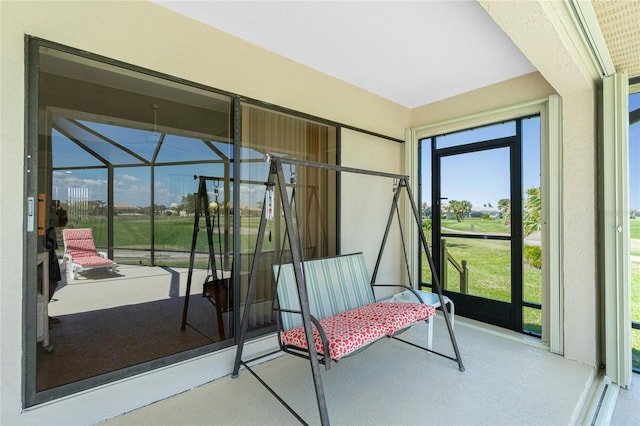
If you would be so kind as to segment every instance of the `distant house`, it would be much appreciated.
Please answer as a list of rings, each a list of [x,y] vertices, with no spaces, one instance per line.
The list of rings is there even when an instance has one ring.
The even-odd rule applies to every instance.
[[[486,206],[476,207],[474,206],[470,212],[469,217],[475,218],[479,218],[486,214],[491,218],[495,218],[500,217],[502,213],[500,209],[492,206]]]
[[[125,203],[114,203],[114,210],[117,215],[138,215],[142,214],[141,212],[141,208]]]
[[[242,204],[241,206],[240,204],[241,212],[241,216],[248,217],[256,217],[260,216],[262,212],[262,208],[260,207],[253,207],[247,204]]]

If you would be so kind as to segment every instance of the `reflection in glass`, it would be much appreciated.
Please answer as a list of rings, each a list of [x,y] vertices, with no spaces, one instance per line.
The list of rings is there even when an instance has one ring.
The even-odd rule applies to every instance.
[[[243,125],[242,153],[250,154],[241,160],[240,215],[240,253],[241,302],[245,300],[251,266],[262,208],[265,202],[270,203],[269,198],[265,198],[266,190],[264,183],[268,178],[269,166],[265,161],[265,153],[286,156],[297,159],[336,165],[336,146],[335,129],[310,121],[246,105],[242,109]],[[305,258],[311,259],[335,254],[336,246],[336,178],[334,172],[306,167],[291,167],[284,165],[284,171],[289,197],[293,191],[292,176],[295,172],[295,185],[299,227],[302,233],[301,240]],[[285,237],[285,228],[281,213],[281,200],[276,189],[272,205],[273,215],[268,221],[266,234],[260,259],[260,271],[249,325],[250,329],[259,329],[274,323],[274,317],[271,309],[274,297],[272,265],[279,262],[281,250],[284,246],[283,258],[285,262],[289,259]]]
[[[65,248],[62,229],[91,228],[96,249],[118,263],[116,273],[102,269],[80,271],[76,279],[65,270],[48,306],[49,316],[56,318],[50,328],[47,317],[40,318],[55,349],[48,354],[39,344],[36,351],[35,393],[57,388],[58,392],[72,393],[230,345],[233,341],[233,313],[228,308],[221,318],[209,299],[201,297],[208,272],[206,232],[198,234],[195,254],[199,261],[192,270],[192,285],[187,295],[188,262],[194,231],[194,195],[198,187],[194,176],[205,175],[218,178],[220,220],[216,219],[225,256],[233,252],[233,239],[230,234],[233,188],[233,145],[230,141],[231,98],[53,50],[43,48],[40,52],[40,89],[39,108],[45,118],[39,121],[38,172],[38,191],[48,206],[41,213],[47,226],[55,229],[58,244],[55,255],[61,263]],[[188,327],[180,329],[185,299],[189,300]],[[56,219],[60,210],[67,212],[68,221],[64,224]],[[48,253],[43,238],[39,243],[40,254]],[[213,200],[215,189],[212,182],[208,192]]]

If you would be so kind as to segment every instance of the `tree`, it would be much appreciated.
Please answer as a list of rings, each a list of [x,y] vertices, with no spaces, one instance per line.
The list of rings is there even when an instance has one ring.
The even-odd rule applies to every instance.
[[[524,236],[530,235],[530,234],[539,230],[541,223],[541,208],[540,187],[533,187],[526,190],[526,198],[524,202],[523,221],[523,230]]]
[[[456,218],[457,222],[461,222],[465,216],[466,216],[471,212],[472,206],[470,202],[466,200],[460,201],[454,200],[450,200],[446,208],[446,211],[453,213],[454,217]]]
[[[183,196],[182,197],[182,201],[180,206],[181,210],[185,210],[188,215],[195,214],[196,200],[196,194],[187,194]]]
[[[503,224],[507,225],[508,224],[510,223],[510,199],[505,198],[498,200],[498,209],[502,212],[502,216]]]
[[[430,205],[429,207],[426,202],[423,202],[421,206],[421,211],[422,217],[429,218],[430,218],[432,214]]]

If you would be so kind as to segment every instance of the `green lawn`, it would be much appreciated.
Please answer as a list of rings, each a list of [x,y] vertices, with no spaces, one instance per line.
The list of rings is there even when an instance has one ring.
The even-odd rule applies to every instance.
[[[509,243],[502,241],[461,238],[449,238],[448,244],[449,252],[457,261],[468,260],[469,278],[469,293],[483,297],[499,300],[508,301],[510,297],[509,266]],[[168,217],[156,219],[155,245],[158,250],[173,250],[184,251],[186,258],[191,246],[194,225],[193,218]],[[150,223],[148,218],[134,217],[115,217],[115,244],[117,248],[148,249],[150,238]],[[504,233],[505,229],[500,220],[467,219],[462,222],[443,220],[443,227],[460,231],[470,231],[473,223],[475,232],[482,233]],[[523,292],[526,301],[541,303],[541,271],[525,264],[524,269],[524,285]],[[252,252],[257,238],[256,231],[259,224],[259,218],[242,218],[241,227],[243,231],[240,242],[242,252]],[[632,262],[631,267],[632,292],[631,299],[632,320],[640,322],[640,263]],[[73,227],[92,227],[97,247],[106,247],[106,219],[90,219],[73,225]],[[536,309],[524,308],[524,317],[525,329],[540,332],[540,311]],[[632,254],[640,256],[640,220],[631,220]],[[632,337],[634,366],[640,368],[640,330],[632,330]],[[197,250],[201,252],[207,252],[207,241],[203,217],[198,237]],[[459,274],[451,265],[448,271],[449,281],[448,285],[451,290],[459,290]],[[268,251],[273,250],[276,238],[269,241],[268,234],[271,229],[268,227],[263,250]],[[423,281],[431,281],[426,258],[423,254]],[[182,260],[170,266],[187,266],[186,260]],[[218,250],[216,232],[214,238],[216,253]],[[59,246],[63,247],[60,234]],[[632,247],[639,247],[635,253]],[[206,267],[204,263],[197,267]],[[229,246],[233,246],[233,238]],[[126,260],[118,260],[124,264]]]
[[[640,239],[640,219],[631,219],[630,222],[630,238],[633,239]]]
[[[630,254],[634,256],[640,256],[640,219],[631,219],[630,222],[630,239],[631,237],[630,246]]]
[[[499,233],[509,233],[509,228],[504,225],[501,219],[492,219],[468,218],[459,223],[454,219],[442,219],[441,224],[442,228],[446,228],[450,230],[467,232],[486,233],[494,234]]]
[[[174,217],[158,217],[155,221],[155,250],[160,251],[173,251],[184,252],[184,257],[173,257],[166,260],[156,256],[155,264],[159,266],[187,267],[193,237],[194,225],[194,218]],[[138,216],[115,216],[114,221],[114,248],[118,249],[141,250],[141,255],[150,249],[151,233],[150,218]],[[253,253],[257,238],[257,231],[260,221],[260,217],[242,217],[241,222],[241,228],[240,249],[241,253]],[[105,250],[107,246],[107,221],[103,218],[91,218],[66,226],[76,228],[87,227],[92,228],[96,245],[99,250]],[[205,254],[208,250],[208,243],[205,218],[201,216],[197,238],[196,251]],[[275,231],[273,223],[268,223],[263,244],[263,251],[273,251],[277,240],[274,235]],[[148,265],[151,261],[143,256],[124,257],[120,255],[116,260],[121,264],[139,264]],[[219,243],[217,228],[214,227],[213,237],[214,251],[220,253],[220,244],[224,245],[224,218],[222,228],[221,243]],[[196,267],[201,268],[206,267],[206,261],[200,261],[196,259]],[[229,238],[229,250],[233,249],[234,239],[232,234]],[[59,248],[63,247],[61,232],[58,236]],[[279,231],[284,235],[284,227]],[[232,222],[229,227],[234,227]]]
[[[640,322],[640,263],[632,261],[630,271],[631,269],[631,317],[632,321]],[[632,341],[632,356],[634,368],[640,369],[640,330],[632,329],[631,335]]]
[[[506,241],[489,240],[462,238],[449,238],[447,245],[449,253],[457,261],[467,260],[467,265],[469,273],[467,293],[481,297],[502,301],[509,302],[511,297],[510,290],[510,243]],[[524,300],[541,304],[541,270],[524,264],[523,275],[524,286],[523,291]],[[523,312],[523,321],[525,330],[541,333],[541,318],[539,309],[525,308]],[[447,289],[454,291],[460,291],[459,273],[453,266],[448,265],[448,276]],[[431,276],[425,254],[423,257],[423,269],[422,273],[423,281],[431,282]]]

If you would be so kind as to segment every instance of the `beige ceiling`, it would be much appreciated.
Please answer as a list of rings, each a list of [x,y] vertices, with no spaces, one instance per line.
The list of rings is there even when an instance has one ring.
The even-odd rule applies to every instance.
[[[512,40],[515,31],[526,36],[545,24],[533,18],[537,10],[546,8],[545,0],[534,1],[545,7],[528,7],[526,2],[481,1],[466,0],[394,1],[239,1],[151,0],[167,8],[392,101],[410,108],[421,106],[530,73],[543,64],[535,55],[527,57],[517,48],[518,40]],[[593,0],[592,3],[616,71],[627,71],[629,78],[640,76],[640,0]],[[572,75],[573,70],[569,69],[555,81],[547,68],[539,70],[552,85]],[[506,2],[509,14],[499,27],[495,15]],[[526,29],[512,28],[515,20]],[[550,51],[542,49],[540,54],[547,59]],[[492,9],[488,14],[482,7]]]
[[[510,39],[475,0],[389,1],[235,1],[153,0],[162,6],[314,69],[409,108],[417,107],[527,74],[536,70]]]
[[[640,77],[640,0],[593,0],[592,3],[616,71],[620,72],[627,71],[629,78]]]

